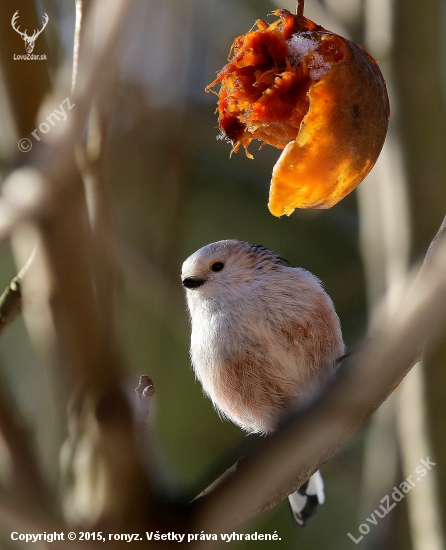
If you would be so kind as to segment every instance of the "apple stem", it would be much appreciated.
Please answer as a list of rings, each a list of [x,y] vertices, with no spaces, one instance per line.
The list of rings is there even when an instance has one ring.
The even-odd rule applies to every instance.
[[[302,20],[303,16],[304,8],[304,1],[306,0],[297,0],[296,7],[296,14],[299,21]]]

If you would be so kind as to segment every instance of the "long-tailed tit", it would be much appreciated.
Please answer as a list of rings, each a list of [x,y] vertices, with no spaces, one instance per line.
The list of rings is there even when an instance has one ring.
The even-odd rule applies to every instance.
[[[191,344],[191,359],[197,377],[220,415],[233,421],[246,431],[266,433],[272,431],[285,414],[308,403],[334,375],[338,359],[344,352],[340,323],[332,302],[316,277],[304,269],[289,267],[281,257],[265,247],[234,240],[226,240],[210,244],[200,249],[187,259],[182,266],[182,283],[185,288],[192,327]],[[318,471],[304,485],[288,498],[297,524],[302,525],[316,513],[318,504],[324,502],[323,481]]]

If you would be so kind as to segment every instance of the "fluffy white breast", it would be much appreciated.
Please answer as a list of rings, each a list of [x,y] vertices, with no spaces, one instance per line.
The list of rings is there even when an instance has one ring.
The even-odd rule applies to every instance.
[[[226,256],[228,270],[209,275],[206,271],[208,257],[200,264],[201,258],[194,257],[183,269],[187,276],[208,277],[200,288],[187,290],[187,300],[192,324],[191,359],[198,379],[220,413],[249,431],[270,431],[286,411],[312,398],[318,390],[333,374],[337,359],[344,351],[339,321],[331,301],[315,277],[302,269],[270,264],[261,269],[251,266],[247,258],[244,264],[238,266],[241,274],[237,270],[237,264],[232,265]]]

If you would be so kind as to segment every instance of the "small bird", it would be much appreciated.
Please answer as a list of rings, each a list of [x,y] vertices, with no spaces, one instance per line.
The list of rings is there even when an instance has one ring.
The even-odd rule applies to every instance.
[[[235,240],[223,240],[203,247],[188,258],[182,265],[182,283],[185,288],[192,329],[190,355],[196,376],[221,417],[229,419],[247,432],[270,433],[285,415],[310,403],[334,375],[338,359],[345,352],[339,320],[331,300],[316,277],[304,269],[290,267],[287,261],[266,247]],[[302,526],[316,513],[318,505],[324,502],[323,480],[318,471],[305,484],[288,497],[296,524]]]

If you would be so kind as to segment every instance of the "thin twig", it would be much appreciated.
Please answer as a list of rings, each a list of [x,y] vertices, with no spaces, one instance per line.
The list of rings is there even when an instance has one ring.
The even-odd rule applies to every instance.
[[[76,13],[75,22],[74,42],[73,51],[73,60],[72,73],[71,92],[73,92],[75,88],[78,69],[79,58],[80,42],[81,32],[83,17],[83,0],[75,0],[75,15]]]
[[[304,9],[304,4],[305,0],[297,0],[296,7],[296,14],[299,22],[300,21],[301,21],[303,17]]]

